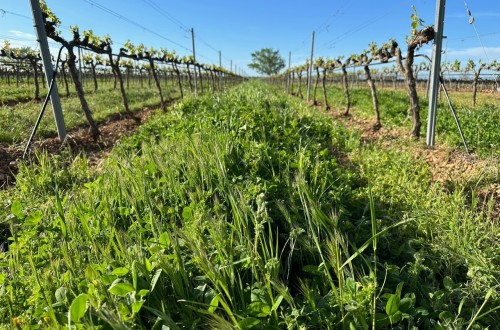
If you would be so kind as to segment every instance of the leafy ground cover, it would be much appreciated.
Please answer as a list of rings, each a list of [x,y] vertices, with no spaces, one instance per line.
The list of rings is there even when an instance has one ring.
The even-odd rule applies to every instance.
[[[497,125],[500,121],[500,99],[499,95],[484,93],[478,95],[478,106],[474,109],[471,104],[471,92],[449,92],[451,101],[455,109],[467,143],[474,153],[484,156],[500,157],[500,130],[497,129]],[[409,105],[405,90],[379,89],[378,94],[381,115],[382,125],[390,127],[403,127],[410,131],[411,125],[411,119],[407,116]],[[444,94],[441,93],[438,108],[438,117],[436,131],[436,142],[445,143],[455,148],[463,148],[463,143]],[[359,117],[366,119],[374,118],[369,88],[352,88],[351,93],[353,110],[351,112],[352,116]],[[333,107],[339,109],[345,108],[346,104],[342,89],[336,86],[329,86],[327,90],[329,99]],[[423,133],[426,129],[428,102],[424,96],[420,99]],[[425,91],[419,93],[425,95]]]
[[[2,87],[0,90],[0,101],[1,99],[0,105],[12,104],[22,102],[26,102],[32,99],[33,96],[31,92],[31,88],[27,87],[19,86],[21,87],[13,86],[9,86],[4,82],[0,80],[0,84]]]
[[[42,101],[20,101],[2,103],[0,109],[0,142],[10,144],[19,142],[28,138],[34,125],[42,106]],[[89,88],[87,88],[86,98],[95,120],[99,123],[113,115],[120,114],[124,115],[123,105],[121,99],[121,95],[118,89],[113,89],[112,84],[102,84],[99,90],[95,92]],[[132,112],[138,111],[146,107],[157,107],[160,103],[157,90],[153,87],[148,87],[146,83],[143,88],[131,88],[127,90],[127,96],[129,100],[129,105]],[[63,111],[66,126],[68,130],[81,126],[87,125],[78,99],[72,91],[69,97],[62,97]],[[51,108],[49,103],[40,125],[38,136],[47,137],[55,134],[56,130],[52,114]],[[170,86],[164,86],[166,95],[172,99],[177,99],[181,96],[178,90]],[[13,87],[2,88],[2,101],[5,95],[8,100],[17,89]]]
[[[408,152],[419,145],[408,138],[393,145],[362,140],[360,134],[269,87],[252,82],[223,93],[186,100],[155,117],[115,148],[98,172],[89,168],[85,157],[62,153],[57,156],[38,155],[38,165],[20,165],[16,187],[2,192],[4,203],[0,217],[9,249],[0,254],[0,319],[4,327],[47,328],[65,327],[129,329],[133,328],[294,329],[316,328],[481,329],[495,326],[500,320],[500,298],[498,294],[500,271],[499,225],[490,206],[496,201],[477,194],[479,183],[499,181],[498,173],[492,167],[464,180],[435,181],[428,165]]]

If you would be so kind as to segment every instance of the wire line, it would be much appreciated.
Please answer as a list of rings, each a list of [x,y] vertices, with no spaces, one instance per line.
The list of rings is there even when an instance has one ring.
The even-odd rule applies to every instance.
[[[124,21],[130,24],[140,28],[150,33],[155,35],[160,38],[169,42],[181,48],[190,52],[192,50],[188,48],[168,38],[167,38],[160,34],[148,28],[143,25],[132,20],[106,7],[100,4],[93,0],[81,0],[83,1],[102,10],[103,11],[116,17],[119,19]]]
[[[25,15],[20,14],[10,11],[2,9],[0,9],[0,14],[1,12],[2,17],[6,15],[4,14],[8,14],[31,20],[32,18]]]
[[[183,23],[152,0],[141,0],[155,10],[159,12],[162,16],[166,18],[170,21],[176,25],[185,32],[190,34],[191,30],[190,28],[189,28]],[[207,41],[200,37],[198,33],[196,33],[195,39],[199,40],[200,41],[209,48],[218,53],[221,50],[219,50],[214,47],[209,43]],[[201,57],[205,57],[203,55],[199,54],[197,54]]]
[[[479,34],[475,25],[475,21],[474,17],[469,9],[467,2],[464,0],[465,8],[466,6],[467,13],[469,17],[469,25],[470,23],[473,27],[477,37],[485,55],[487,60],[489,61],[490,60],[487,53],[481,38]]]
[[[178,25],[180,29],[184,30],[186,32],[190,32],[190,29],[185,26],[187,25],[184,24],[162,8],[152,0],[141,0],[151,7],[157,11],[163,16],[176,25]]]

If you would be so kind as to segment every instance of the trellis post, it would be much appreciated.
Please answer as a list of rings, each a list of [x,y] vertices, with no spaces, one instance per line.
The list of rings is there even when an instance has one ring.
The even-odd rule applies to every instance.
[[[441,57],[445,10],[445,0],[437,0],[436,5],[435,30],[435,40],[432,54],[431,71],[429,96],[428,120],[426,141],[428,146],[434,146],[435,140],[435,129],[436,125],[438,93],[440,86]]]
[[[314,52],[315,32],[313,30],[312,35],[312,43],[311,50],[310,61],[307,73],[307,102],[309,102],[310,98],[311,85],[312,77],[313,60]]]
[[[195,98],[197,95],[197,79],[196,60],[195,43],[194,28],[191,29],[192,40],[192,44],[193,60],[195,69],[194,80],[194,90]]]
[[[64,141],[66,137],[66,131],[60,98],[56,82],[49,48],[39,0],[30,0],[35,28],[37,36],[37,40],[40,46],[40,50],[44,68],[46,80],[49,87],[53,83],[50,96],[54,117],[57,130],[60,141]]]

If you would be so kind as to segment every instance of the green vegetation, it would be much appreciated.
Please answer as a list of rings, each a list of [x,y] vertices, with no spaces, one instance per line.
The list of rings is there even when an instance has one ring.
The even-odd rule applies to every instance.
[[[256,51],[251,54],[252,59],[252,63],[247,66],[261,74],[268,75],[272,75],[276,74],[285,67],[285,61],[280,55],[278,50],[274,50],[271,48],[263,48],[263,49]]]
[[[21,139],[27,139],[34,125],[42,106],[41,102],[36,101],[16,103],[12,95],[19,95],[17,101],[27,101],[22,98],[30,93],[25,91],[31,87],[19,88],[7,86],[1,90],[8,95],[6,103],[0,106],[0,142],[10,143],[17,142]],[[125,114],[121,101],[121,95],[119,90],[113,88],[113,81],[109,82],[101,82],[99,91],[93,91],[93,87],[89,81],[85,86],[86,98],[95,120],[99,123],[116,114]],[[156,88],[148,85],[147,81],[140,85],[138,79],[131,79],[130,87],[126,92],[129,99],[129,107],[132,112],[138,111],[148,107],[157,109],[160,105],[160,99]],[[83,126],[87,123],[83,114],[80,103],[74,92],[74,88],[70,88],[70,97],[62,96],[63,112],[67,129]],[[37,134],[41,136],[50,136],[55,134],[56,130],[51,108],[49,103]],[[173,86],[171,81],[163,81],[162,85],[167,99],[171,101],[181,98],[179,88]],[[206,92],[211,86],[205,85]],[[62,84],[59,91],[63,92]],[[13,101],[10,105],[8,100]],[[41,92],[45,94],[46,90]]]
[[[485,157],[500,157],[500,131],[496,127],[500,120],[500,108],[498,104],[498,96],[487,94],[478,95],[477,107],[473,108],[467,92],[451,92],[450,97],[458,117],[468,145],[475,153]],[[404,127],[408,132],[411,127],[411,122],[408,117],[408,99],[404,90],[381,89],[377,90],[380,106],[381,122],[383,126],[392,127]],[[436,143],[441,144],[446,143],[455,148],[463,149],[463,144],[451,112],[443,94],[438,105],[438,118],[436,132]],[[374,120],[373,107],[369,88],[358,88],[350,89],[351,106],[352,104],[351,116]],[[327,96],[333,109],[343,109],[347,105],[343,90],[338,86],[327,86]],[[427,113],[428,101],[422,96],[420,102],[422,109],[422,120],[424,127],[427,123]],[[422,90],[419,94],[425,94]]]
[[[418,144],[407,139],[392,147],[377,143],[361,144],[359,134],[345,128],[267,85],[248,83],[224,93],[188,99],[152,119],[115,149],[98,174],[90,170],[84,157],[65,154],[53,157],[40,153],[37,165],[21,165],[15,188],[1,192],[4,201],[0,221],[11,230],[9,251],[0,254],[0,320],[5,327],[36,328],[68,327],[113,329],[198,329],[303,329],[307,328],[352,329],[387,328],[402,329],[481,329],[495,327],[500,321],[500,247],[498,243],[500,228],[490,207],[493,200],[482,199],[477,192],[480,184],[498,181],[498,172],[486,172],[465,182],[451,181],[445,186],[432,180],[429,167],[403,150]],[[353,92],[355,116],[357,104],[358,91]],[[382,124],[384,120],[384,97],[381,97]]]
[[[0,80],[2,87],[0,90],[0,98],[1,102],[0,105],[3,106],[6,104],[13,103],[25,102],[29,101],[33,98],[31,88],[30,89],[22,87],[7,86],[5,82]]]

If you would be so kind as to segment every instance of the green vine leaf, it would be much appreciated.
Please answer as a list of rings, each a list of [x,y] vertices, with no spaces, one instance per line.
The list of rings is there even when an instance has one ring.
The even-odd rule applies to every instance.
[[[72,303],[70,307],[69,314],[69,320],[74,323],[76,323],[84,316],[87,309],[87,305],[88,295],[86,294],[81,294],[75,298]]]

